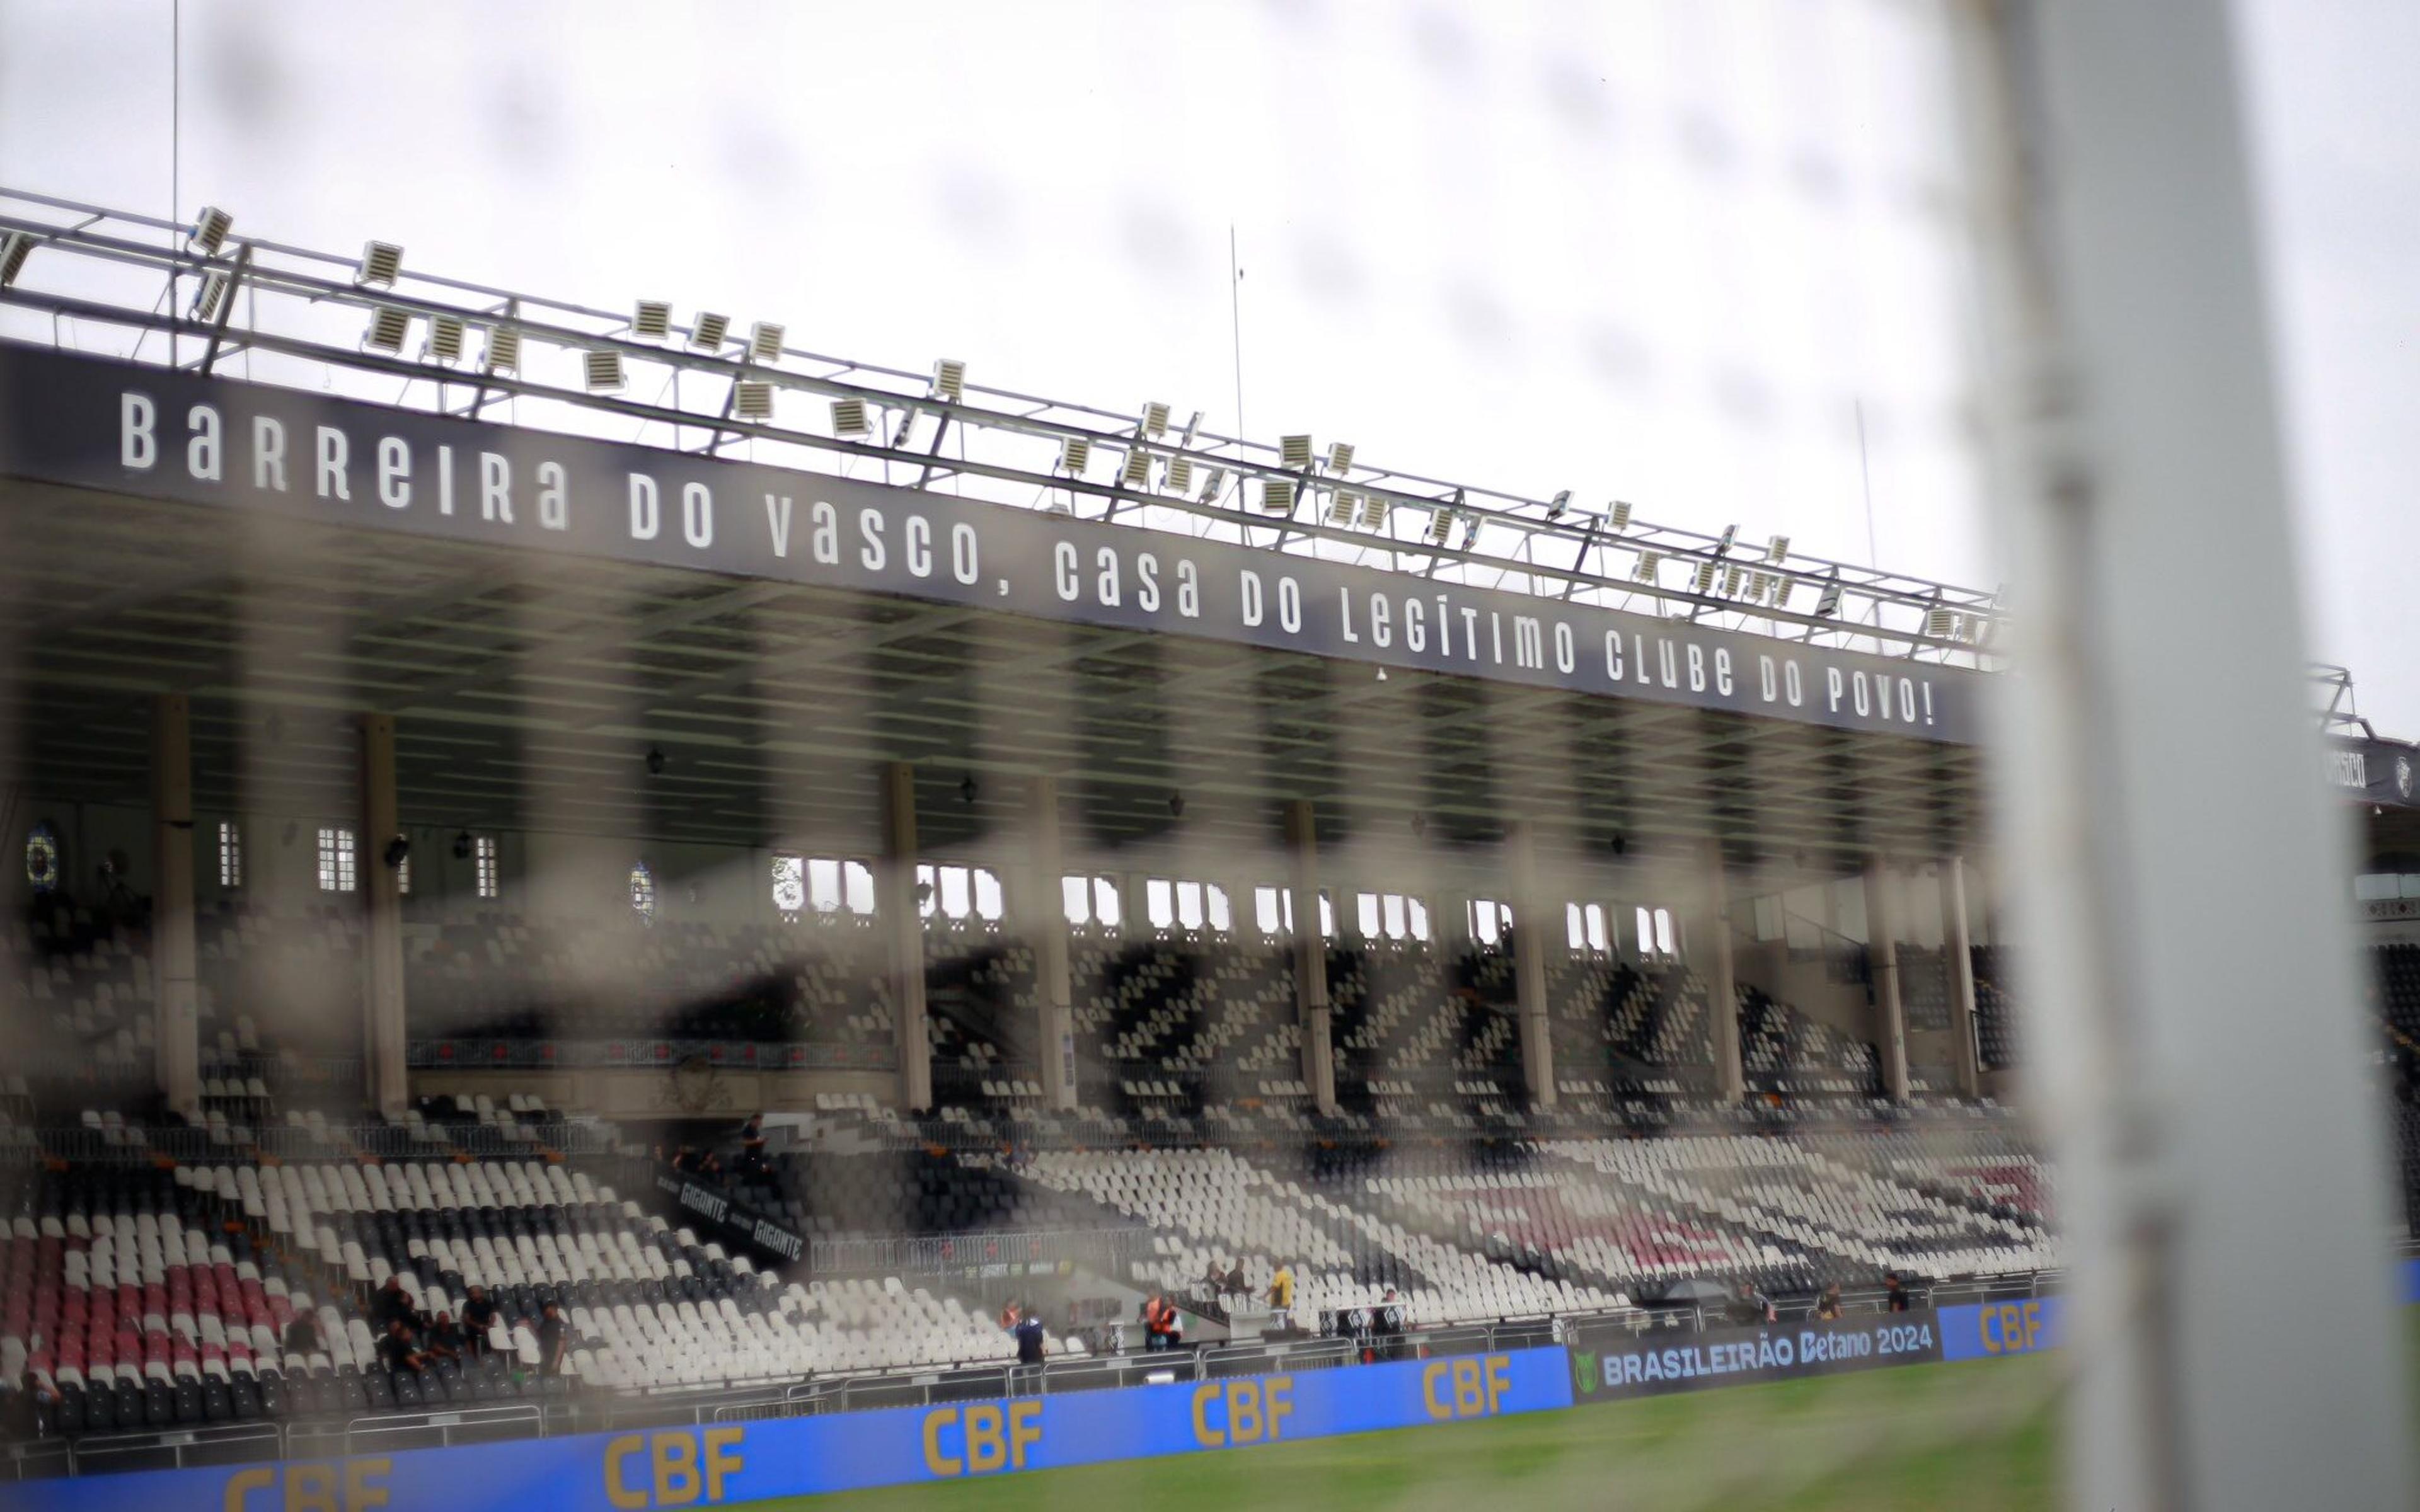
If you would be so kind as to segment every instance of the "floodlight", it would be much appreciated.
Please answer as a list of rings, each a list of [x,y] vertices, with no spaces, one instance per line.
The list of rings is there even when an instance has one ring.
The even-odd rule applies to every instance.
[[[1229,473],[1227,469],[1214,466],[1208,469],[1197,500],[1205,502],[1214,501],[1222,494]]]
[[[1140,425],[1141,433],[1148,438],[1156,440],[1164,438],[1167,432],[1170,417],[1170,406],[1160,402],[1151,402],[1144,405]]]
[[[1353,492],[1340,489],[1332,492],[1327,517],[1328,524],[1334,527],[1348,528],[1354,523],[1358,504],[1358,496]]]
[[[1763,600],[1769,595],[1773,583],[1772,575],[1760,570],[1753,573],[1749,579],[1749,596],[1751,600]]]
[[[1356,449],[1351,443],[1331,442],[1327,458],[1327,469],[1333,474],[1341,476],[1350,471]]]
[[[701,312],[694,319],[690,334],[690,345],[699,350],[717,351],[723,345],[729,330],[730,318],[724,315]]]
[[[1198,409],[1193,411],[1181,435],[1179,444],[1182,449],[1190,449],[1193,445],[1202,422],[1204,417],[1202,411]]]
[[[632,335],[641,339],[661,341],[669,336],[672,305],[667,301],[643,300],[636,302],[633,317],[629,328]]]
[[[1727,597],[1735,597],[1739,594],[1745,574],[1744,569],[1736,565],[1725,568],[1723,587],[1723,594]]]
[[[1181,497],[1189,493],[1191,489],[1194,464],[1191,458],[1178,455],[1168,459],[1164,471],[1164,482],[1167,490]]]
[[[778,323],[757,321],[752,328],[749,344],[749,358],[760,363],[770,363],[778,361],[781,355],[785,334],[784,327]]]
[[[591,393],[619,390],[624,385],[624,367],[621,354],[617,349],[589,350],[582,355],[586,387]]]
[[[1365,529],[1383,530],[1387,527],[1391,506],[1386,499],[1377,495],[1370,495],[1362,501],[1360,523]]]
[[[1481,529],[1481,518],[1477,514],[1466,513],[1462,518],[1464,528],[1460,546],[1461,549],[1467,550],[1472,547]]]
[[[1718,540],[1715,550],[1717,556],[1727,555],[1736,542],[1739,526],[1735,523],[1726,527]]]
[[[1453,517],[1450,510],[1439,509],[1433,513],[1428,536],[1430,543],[1436,546],[1444,546],[1450,538]]]
[[[459,315],[438,315],[431,317],[427,348],[427,355],[437,362],[449,364],[461,360],[465,347],[466,325]]]
[[[373,349],[399,352],[408,334],[411,317],[408,312],[398,307],[381,305],[375,307],[365,340],[367,346]]]
[[[1550,521],[1559,519],[1568,509],[1572,496],[1572,490],[1567,488],[1559,491],[1552,499],[1546,511],[1545,517]]]
[[[931,385],[931,395],[952,404],[963,402],[967,363],[960,360],[942,359],[936,362]]]
[[[1786,607],[1788,600],[1797,587],[1797,581],[1789,576],[1776,574],[1770,585],[1769,603],[1777,608]]]
[[[1712,593],[1717,571],[1715,563],[1707,561],[1699,563],[1695,576],[1695,592],[1701,596]]]
[[[830,406],[831,423],[834,434],[838,436],[863,437],[871,434],[872,429],[865,400],[852,397],[833,400]]]
[[[1312,465],[1312,438],[1306,434],[1280,437],[1280,453],[1281,464],[1290,471],[1306,471]]]
[[[0,237],[0,289],[13,285],[32,250],[34,239],[30,232],[13,231]]]
[[[1614,501],[1608,518],[1609,529],[1616,533],[1626,532],[1630,526],[1634,506],[1626,501]]]
[[[498,326],[489,329],[487,341],[486,364],[489,373],[517,373],[520,365],[522,340],[521,333],[517,327]]]
[[[392,286],[399,274],[403,250],[399,245],[373,240],[365,243],[356,272],[356,284]]]
[[[1122,484],[1129,488],[1147,490],[1151,485],[1152,455],[1138,445],[1127,452],[1121,466],[1120,476]]]
[[[207,273],[192,305],[192,316],[197,320],[210,321],[218,318],[222,310],[226,306],[231,287],[230,276],[224,271],[214,270]]]
[[[1665,557],[1665,553],[1658,551],[1641,551],[1634,567],[1634,580],[1642,583],[1652,584],[1656,582],[1658,570]]]
[[[232,228],[232,217],[230,213],[214,207],[204,207],[189,235],[189,246],[206,255],[215,255],[221,249]]]
[[[1955,623],[1955,615],[1947,608],[1936,607],[1928,610],[1926,618],[1926,634],[1930,639],[1944,640],[1952,638]]]
[[[773,385],[762,381],[741,380],[735,385],[733,399],[734,410],[740,419],[768,423],[773,417]]]
[[[1074,475],[1081,475],[1088,468],[1092,444],[1089,439],[1078,436],[1063,437],[1057,469]]]
[[[1777,564],[1785,560],[1789,553],[1791,539],[1788,535],[1776,534],[1770,539],[1765,559],[1770,563]]]
[[[1830,617],[1838,612],[1843,591],[1843,586],[1837,579],[1825,582],[1814,612],[1817,618]]]
[[[1291,515],[1295,504],[1295,484],[1293,480],[1282,478],[1262,479],[1262,491],[1261,507],[1263,512],[1273,515]]]

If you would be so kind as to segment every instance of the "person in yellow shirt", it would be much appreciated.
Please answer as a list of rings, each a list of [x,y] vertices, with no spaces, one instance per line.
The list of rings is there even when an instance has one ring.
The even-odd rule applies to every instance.
[[[1273,1310],[1280,1314],[1289,1313],[1294,1304],[1295,1277],[1290,1266],[1280,1262],[1275,1271],[1267,1294],[1267,1300]]]

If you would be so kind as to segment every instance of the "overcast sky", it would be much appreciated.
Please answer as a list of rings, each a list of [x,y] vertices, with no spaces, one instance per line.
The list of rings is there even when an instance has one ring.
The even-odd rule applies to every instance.
[[[1123,409],[1161,398],[1221,429],[1244,429],[1355,441],[1363,460],[1529,492],[1634,501],[1642,519],[1794,537],[1802,549],[1988,587],[1996,582],[1978,481],[1965,246],[1940,12],[1921,0],[1404,4],[1336,0],[740,5],[422,3],[395,8],[186,0],[175,52],[170,0],[0,0],[0,183],[158,213],[176,210],[225,205],[247,233],[347,252],[372,237],[402,243],[411,267],[617,308],[641,296],[787,322],[793,344],[912,369],[958,356],[979,380]],[[2420,255],[2420,7],[2385,0],[2244,0],[2315,655],[2352,665],[2366,711],[2388,732],[2420,736],[2420,669],[2406,656],[2420,530],[2402,504],[2420,450],[2415,255]]]

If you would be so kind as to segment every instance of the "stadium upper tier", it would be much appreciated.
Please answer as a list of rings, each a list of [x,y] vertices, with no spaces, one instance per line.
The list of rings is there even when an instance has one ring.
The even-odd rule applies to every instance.
[[[1748,521],[1714,535],[1646,522],[1626,504],[1568,489],[1544,501],[1372,464],[1344,439],[1289,435],[1274,444],[1216,434],[1184,406],[1151,402],[1126,413],[987,386],[947,359],[926,375],[832,357],[791,345],[777,311],[742,328],[728,316],[641,300],[623,313],[422,271],[399,249],[374,244],[358,259],[264,240],[212,210],[198,227],[0,188],[0,335],[152,363],[194,363],[205,372],[586,436],[607,435],[809,471],[868,473],[955,496],[1233,543],[1278,557],[1316,558],[1563,603],[1633,609],[1790,641],[1975,667],[1993,663],[1999,619],[1993,594],[1807,555]]]

